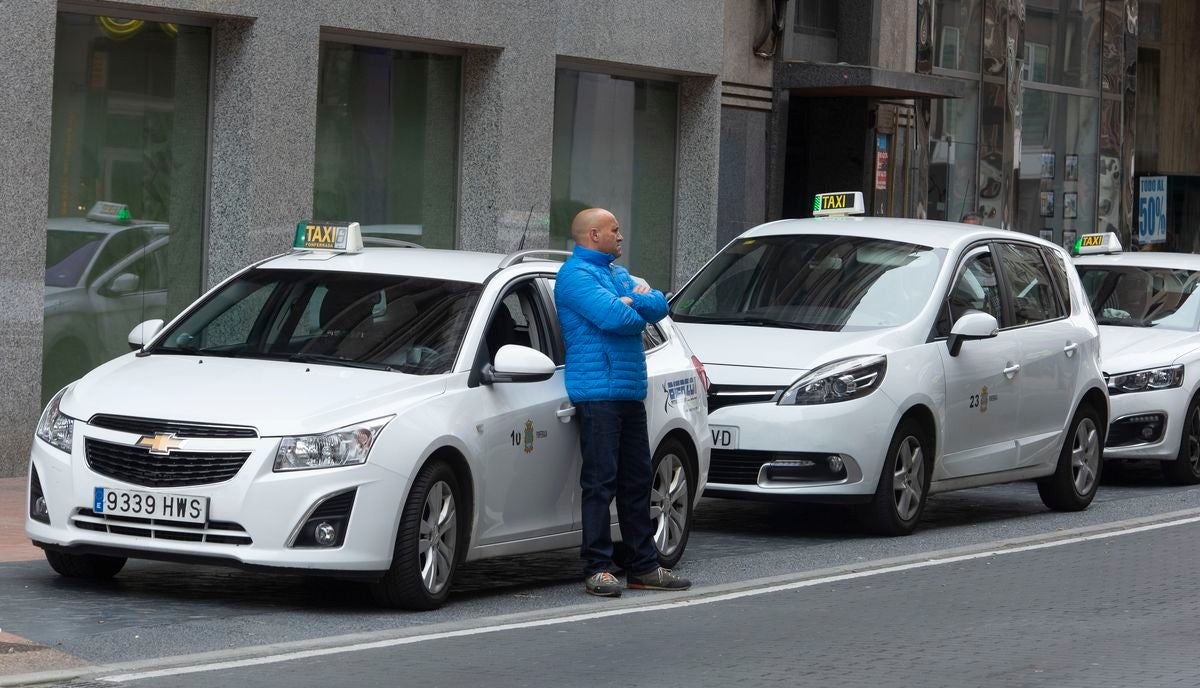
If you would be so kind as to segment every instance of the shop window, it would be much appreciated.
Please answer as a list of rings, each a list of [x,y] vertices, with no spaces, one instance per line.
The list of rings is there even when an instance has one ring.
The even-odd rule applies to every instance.
[[[672,268],[678,102],[678,87],[675,83],[621,77],[560,68],[557,74],[555,92],[550,242],[552,248],[571,248],[570,227],[574,214],[586,208],[603,207],[615,214],[624,236],[622,263],[657,289],[670,289]]]
[[[127,335],[142,320],[171,318],[198,296],[202,279],[211,32],[208,28],[165,22],[63,12],[57,15],[49,177],[42,393],[44,400],[91,368],[128,351]]]
[[[454,248],[456,232],[458,127],[460,104],[461,57],[415,52],[326,41],[320,44],[313,219],[358,221],[364,235],[398,239],[434,248]]]

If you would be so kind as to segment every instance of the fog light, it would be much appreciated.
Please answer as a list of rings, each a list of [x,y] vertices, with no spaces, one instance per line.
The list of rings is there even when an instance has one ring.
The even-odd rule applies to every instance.
[[[835,455],[831,455],[827,457],[827,466],[830,472],[835,473],[840,473],[844,467],[843,459],[839,456]]]
[[[332,545],[336,542],[337,536],[337,528],[328,522],[321,522],[314,528],[314,536],[315,540],[318,545],[327,547]]]
[[[1143,439],[1150,440],[1155,436],[1156,432],[1156,428],[1151,425],[1147,425],[1142,428],[1140,432]]]

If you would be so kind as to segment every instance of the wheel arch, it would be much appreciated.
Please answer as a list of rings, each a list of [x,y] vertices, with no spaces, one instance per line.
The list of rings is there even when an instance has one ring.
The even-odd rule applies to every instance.
[[[674,428],[666,433],[655,448],[653,452],[657,452],[657,448],[664,442],[671,438],[678,441],[685,451],[686,456],[684,457],[688,464],[694,480],[699,481],[699,469],[698,450],[690,434],[685,430],[681,428]]]
[[[904,411],[897,423],[897,427],[907,419],[913,419],[922,427],[930,444],[930,454],[936,462],[939,452],[939,439],[936,418],[931,408],[924,403],[919,402],[912,405]],[[934,466],[931,461],[930,470]]]
[[[1100,427],[1102,444],[1107,438],[1110,420],[1110,413],[1108,396],[1105,392],[1096,387],[1090,387],[1084,393],[1080,401],[1079,406],[1081,407],[1085,405],[1090,406],[1096,410],[1100,415],[1101,419]]]
[[[431,448],[415,467],[407,482],[403,499],[398,503],[397,514],[392,535],[392,544],[394,549],[396,535],[400,526],[400,520],[417,476],[432,462],[442,460],[450,467],[459,483],[460,493],[464,503],[460,507],[467,534],[465,546],[459,548],[458,559],[463,561],[474,542],[476,530],[475,515],[476,494],[473,474],[463,449],[448,443],[443,443]]]

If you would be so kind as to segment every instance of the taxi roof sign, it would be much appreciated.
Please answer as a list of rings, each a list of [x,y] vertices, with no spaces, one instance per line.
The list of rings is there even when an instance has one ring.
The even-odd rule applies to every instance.
[[[97,201],[87,213],[86,218],[95,221],[113,224],[129,224],[132,220],[128,205],[105,201]]]
[[[815,195],[813,203],[813,217],[856,215],[861,215],[865,213],[865,207],[862,192],[846,192],[824,193]]]
[[[1072,251],[1073,255],[1090,255],[1095,254],[1118,253],[1122,252],[1122,246],[1115,232],[1084,234],[1077,239]]]
[[[297,224],[293,245],[294,250],[342,253],[356,253],[362,250],[363,244],[359,222],[324,222],[302,221]]]

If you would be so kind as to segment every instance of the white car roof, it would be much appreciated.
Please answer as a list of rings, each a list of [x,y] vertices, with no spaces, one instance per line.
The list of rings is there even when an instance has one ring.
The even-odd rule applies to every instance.
[[[316,271],[339,271],[435,278],[464,282],[481,283],[498,270],[506,256],[502,254],[454,250],[416,248],[368,247],[357,253],[336,254],[327,259],[319,260],[307,259],[308,254],[304,252],[289,253],[264,262],[258,267],[265,268]],[[538,260],[537,264],[556,272],[561,262]]]
[[[1010,240],[1015,239],[1050,247],[1056,245],[1030,235],[1012,231],[945,221],[855,216],[779,220],[755,227],[743,233],[740,238],[768,236],[812,234],[857,236],[867,238],[879,238],[932,247],[950,249],[984,239]]]
[[[1179,269],[1200,271],[1200,255],[1187,253],[1153,252],[1123,252],[1118,254],[1096,254],[1076,257],[1073,261],[1075,265],[1108,266],[1130,266],[1154,268]]]
[[[48,219],[48,229],[56,231],[81,232],[111,234],[134,227],[165,228],[167,224],[141,221],[137,221],[123,225],[97,221],[79,217],[56,217]]]

